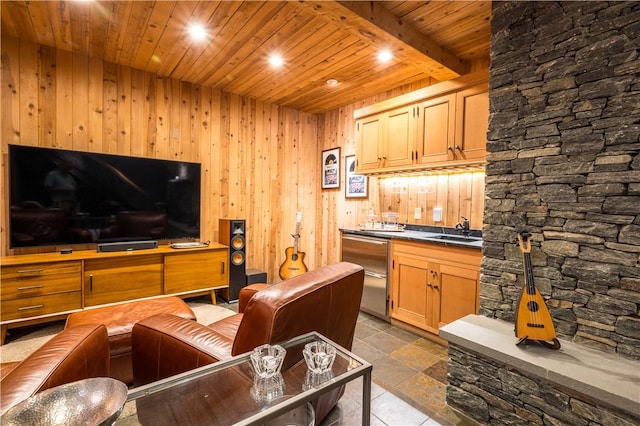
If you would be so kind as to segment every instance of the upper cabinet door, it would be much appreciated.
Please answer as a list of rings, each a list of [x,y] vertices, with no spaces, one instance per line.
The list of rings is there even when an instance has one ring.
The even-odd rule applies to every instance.
[[[489,106],[488,89],[487,84],[481,84],[461,91],[457,93],[456,106],[456,125],[454,151],[456,160],[469,160],[484,159],[486,155],[486,144],[488,128],[489,110]]]
[[[387,168],[412,165],[414,161],[415,155],[414,146],[415,148],[416,106],[407,106],[387,112],[385,123],[386,125],[385,134],[385,148],[383,151],[383,167]]]
[[[417,154],[419,163],[425,164],[450,161],[454,159],[453,147],[454,143],[455,121],[455,112],[456,94],[450,94],[425,101],[419,104],[418,123],[418,141]]]
[[[384,142],[382,124],[384,114],[381,114],[363,118],[356,121],[357,146],[356,159],[356,172],[376,170],[381,167],[382,161],[382,153]]]

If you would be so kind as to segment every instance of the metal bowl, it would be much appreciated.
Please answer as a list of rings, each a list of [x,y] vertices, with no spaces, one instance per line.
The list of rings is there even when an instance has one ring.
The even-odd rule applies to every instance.
[[[3,426],[18,425],[22,426],[83,425],[113,425],[121,412],[127,397],[127,386],[120,381],[110,378],[91,378],[48,389],[34,395],[11,408],[1,417],[0,422]]]

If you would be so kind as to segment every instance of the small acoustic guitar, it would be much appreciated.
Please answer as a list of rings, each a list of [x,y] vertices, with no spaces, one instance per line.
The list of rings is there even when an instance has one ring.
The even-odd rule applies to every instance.
[[[557,338],[552,319],[546,305],[544,300],[536,288],[534,284],[531,259],[531,248],[530,239],[531,235],[527,232],[523,232],[518,235],[518,244],[523,256],[525,279],[524,288],[517,307],[516,316],[515,333],[518,340],[517,345],[529,340],[536,341],[546,347],[556,350],[560,348],[560,343]]]
[[[304,263],[304,259],[305,253],[298,250],[298,245],[300,225],[302,218],[302,213],[298,212],[296,216],[296,228],[295,233],[291,235],[294,239],[294,245],[285,249],[285,260],[280,267],[279,272],[280,278],[284,280],[301,274],[308,271],[307,267]]]

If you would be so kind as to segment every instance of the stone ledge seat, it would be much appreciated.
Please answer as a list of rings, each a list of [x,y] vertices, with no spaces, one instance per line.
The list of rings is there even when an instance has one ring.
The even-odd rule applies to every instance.
[[[505,365],[509,368],[524,372],[530,377],[535,377],[559,389],[567,389],[632,416],[640,419],[640,369],[637,361],[620,357],[615,354],[600,351],[568,341],[561,340],[561,349],[554,351],[534,343],[517,346],[513,324],[479,315],[468,315],[439,329],[440,336],[448,340],[450,346],[457,347],[476,353],[479,357]]]
[[[126,383],[133,383],[133,376],[131,354],[131,333],[134,325],[144,319],[160,313],[172,314],[192,321],[196,320],[194,312],[181,298],[172,296],[153,299],[147,299],[86,309],[80,312],[72,313],[66,320],[65,329],[84,324],[104,324],[107,330],[110,352],[110,376]]]

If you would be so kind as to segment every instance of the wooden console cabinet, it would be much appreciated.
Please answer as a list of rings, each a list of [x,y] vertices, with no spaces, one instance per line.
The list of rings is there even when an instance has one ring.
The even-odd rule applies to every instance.
[[[479,307],[479,283],[481,251],[475,249],[393,240],[391,250],[392,254],[391,265],[391,318],[398,320],[424,330],[437,334],[440,327],[468,314],[477,314]]]
[[[54,320],[88,307],[167,295],[186,295],[210,292],[215,304],[215,289],[228,288],[228,246],[212,243],[208,248],[174,249],[164,246],[155,249],[107,253],[98,253],[91,250],[75,251],[71,254],[49,253],[1,257],[1,273],[1,342],[3,343],[8,328]]]

